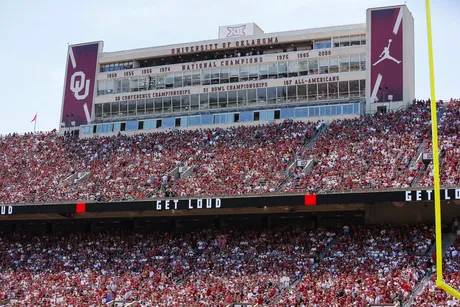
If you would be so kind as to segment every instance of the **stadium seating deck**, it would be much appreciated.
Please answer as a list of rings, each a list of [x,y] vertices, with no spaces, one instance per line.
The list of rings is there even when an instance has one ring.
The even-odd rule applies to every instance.
[[[22,136],[14,135],[3,137],[0,141],[0,156],[3,162],[0,166],[0,203],[33,203],[75,201],[107,201],[169,196],[226,195],[260,194],[277,192],[293,193],[341,191],[404,188],[415,184],[425,186],[432,185],[430,167],[416,162],[421,149],[430,151],[430,120],[428,104],[424,102],[415,102],[409,109],[383,115],[366,115],[354,120],[339,120],[332,122],[308,148],[304,145],[317,133],[318,123],[285,121],[279,124],[272,123],[264,125],[189,131],[177,130],[151,134],[82,139],[59,136],[54,133],[44,133]],[[460,102],[454,100],[440,107],[442,115],[440,137],[444,154],[442,164],[442,184],[452,186],[460,184],[459,142]],[[314,166],[310,172],[305,172],[300,168],[290,166],[295,160],[314,160]],[[177,180],[170,174],[178,165],[191,169],[190,175]],[[81,180],[65,180],[75,173],[85,174]]]

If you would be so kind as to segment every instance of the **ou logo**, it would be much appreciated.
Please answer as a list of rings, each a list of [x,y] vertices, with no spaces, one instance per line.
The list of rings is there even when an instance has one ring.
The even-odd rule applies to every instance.
[[[74,94],[74,95],[77,100],[81,100],[85,99],[88,95],[89,94],[90,80],[86,80],[86,77],[83,71],[77,71],[71,76],[70,85],[70,89]],[[84,90],[83,94],[79,93],[83,90]]]

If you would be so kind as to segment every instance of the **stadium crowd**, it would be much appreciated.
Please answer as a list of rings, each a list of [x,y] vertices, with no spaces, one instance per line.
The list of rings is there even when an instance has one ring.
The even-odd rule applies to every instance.
[[[38,236],[16,235],[0,238],[0,301],[7,306],[70,306],[75,307],[100,306],[113,300],[130,300],[140,302],[142,307],[179,306],[226,306],[232,302],[243,301],[269,303],[296,279],[300,278],[304,271],[333,240],[335,232],[325,230],[307,231],[283,227],[269,231],[258,231],[235,229],[224,231],[205,229],[187,233],[113,233],[73,234],[53,236]]]
[[[412,303],[410,307],[445,307],[460,306],[460,302],[446,293],[435,285],[436,275],[434,274],[426,284],[423,290],[415,299]],[[460,234],[457,235],[456,244],[447,250],[443,261],[443,280],[455,289],[460,289]]]
[[[430,128],[429,124],[430,114],[424,102],[413,105],[410,109],[388,114],[365,115],[360,118],[349,120],[338,120],[331,123],[329,127],[316,141],[312,149],[306,150],[302,153],[301,159],[316,161],[311,173],[306,174],[301,168],[294,169],[292,176],[293,180],[284,186],[284,192],[299,192],[307,190],[316,192],[335,191],[343,191],[367,189],[400,188],[410,187],[418,172],[417,165],[410,167],[410,163],[427,134]]]
[[[202,229],[184,233],[136,232],[106,232],[79,234],[37,235],[13,234],[0,238],[0,306],[70,306],[74,307],[99,306],[114,300],[138,301],[142,307],[178,306],[213,306],[224,307],[233,302],[257,303],[261,306],[335,307],[344,306],[365,307],[372,304],[406,301],[432,266],[431,253],[434,228],[426,225],[402,226],[381,225],[371,227],[345,226],[338,237],[333,230],[303,230],[283,226],[272,230],[252,230],[240,228],[220,229]],[[423,306],[450,306],[430,304],[434,300],[448,302],[447,297],[430,286],[416,300]],[[458,255],[460,240],[449,252],[451,257],[447,264],[450,271],[448,280],[458,284]]]
[[[426,225],[394,227],[387,226],[356,229],[345,228],[335,247],[329,250],[318,265],[307,271],[302,281],[286,295],[280,302],[284,306],[306,306],[327,307],[350,306],[365,307],[369,304],[380,304],[406,301],[429,269],[431,265],[429,252],[433,244],[434,228]]]
[[[120,135],[111,137],[81,138],[58,136],[55,132],[23,135],[12,135],[0,138],[0,156],[3,162],[0,166],[0,203],[30,203],[66,201],[107,201],[172,196],[260,194],[274,192],[320,192],[409,187],[415,184],[426,186],[432,183],[430,167],[416,162],[421,152],[429,149],[430,123],[428,103],[416,102],[408,109],[386,114],[365,115],[360,118],[334,121],[320,133],[311,146],[305,146],[318,133],[319,123],[294,122],[290,120],[262,125],[194,130],[175,130],[130,136]],[[459,185],[460,175],[458,127],[460,120],[459,101],[453,100],[447,105],[439,105],[442,116],[440,136],[443,151],[442,174],[442,185]],[[309,173],[298,167],[291,167],[296,160],[313,160],[313,167]],[[174,172],[180,165],[188,174],[177,179]]]

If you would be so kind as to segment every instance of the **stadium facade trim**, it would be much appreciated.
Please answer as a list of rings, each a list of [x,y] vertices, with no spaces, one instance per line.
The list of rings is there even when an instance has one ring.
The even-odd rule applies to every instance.
[[[209,209],[257,208],[283,206],[322,206],[336,204],[342,205],[359,203],[364,204],[393,203],[422,202],[433,201],[433,189],[408,189],[395,191],[343,193],[319,194],[287,195],[235,197],[183,198],[156,199],[133,201],[107,202],[71,203],[51,204],[41,204],[7,205],[0,206],[0,215],[39,214],[57,213],[64,214],[68,213],[107,212],[150,211],[183,210],[199,211]],[[460,201],[460,187],[454,188],[441,189],[441,201]]]

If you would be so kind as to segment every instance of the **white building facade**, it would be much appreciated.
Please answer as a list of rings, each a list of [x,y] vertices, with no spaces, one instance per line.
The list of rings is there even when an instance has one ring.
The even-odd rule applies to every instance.
[[[61,123],[61,130],[79,130],[81,136],[106,135],[120,133],[136,133],[160,129],[186,129],[221,125],[253,124],[258,122],[289,119],[312,120],[352,117],[365,113],[401,108],[414,100],[414,57],[413,18],[405,5],[367,10],[367,24],[360,24],[274,33],[265,33],[254,23],[220,27],[218,39],[173,45],[114,52],[103,52],[103,42],[97,42],[70,46],[64,89]]]

